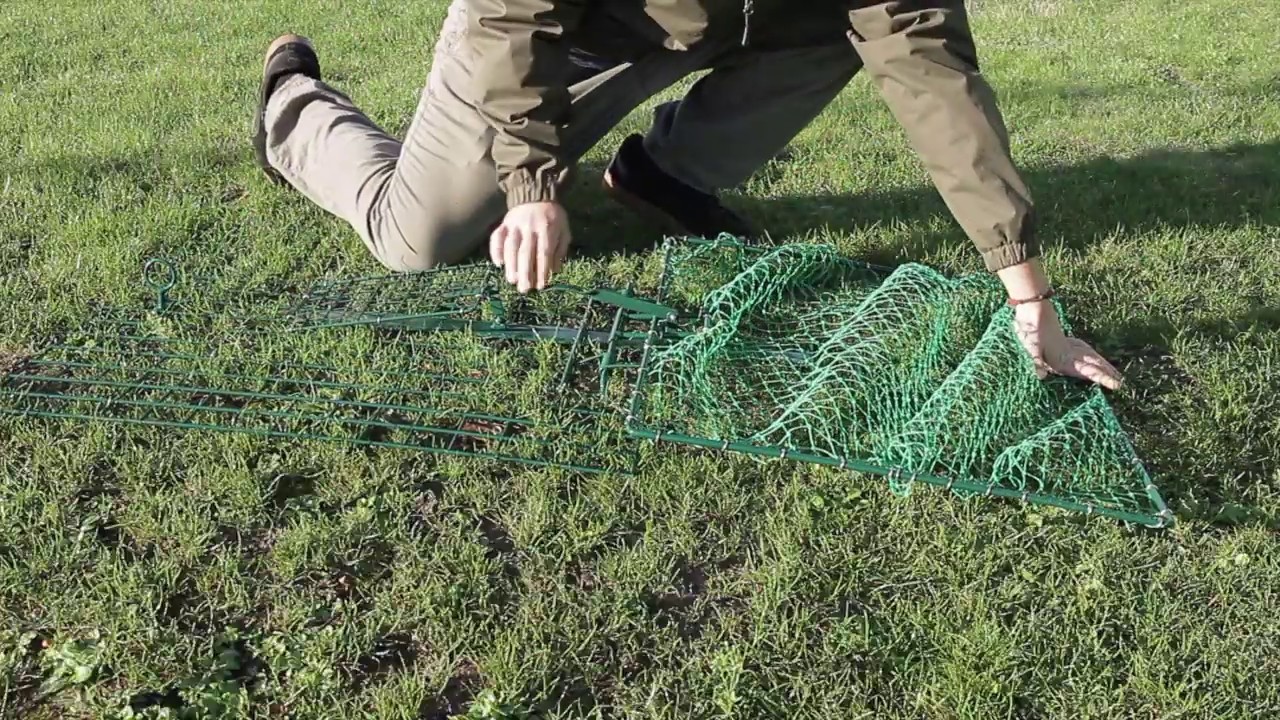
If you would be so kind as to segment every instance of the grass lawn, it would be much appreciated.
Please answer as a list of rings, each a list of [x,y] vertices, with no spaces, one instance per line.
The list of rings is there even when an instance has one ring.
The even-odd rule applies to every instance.
[[[986,72],[999,92],[1017,155],[1039,205],[1048,266],[1079,331],[1124,371],[1130,385],[1111,400],[1178,519],[1173,530],[1150,530],[1064,512],[922,490],[900,499],[882,481],[834,470],[647,449],[641,474],[622,478],[441,459],[409,451],[0,417],[0,717],[178,717],[500,718],[535,710],[547,717],[1042,718],[1251,718],[1280,716],[1280,115],[1280,38],[1273,0],[974,0],[974,21]],[[246,142],[263,47],[276,33],[293,28],[316,39],[329,77],[389,129],[403,130],[416,104],[445,2],[6,0],[0,4],[0,355],[23,353],[90,316],[95,303],[145,304],[137,276],[145,258],[162,253],[226,287],[270,287],[381,272],[350,228],[260,177]],[[787,152],[729,198],[785,239],[821,239],[876,262],[921,261],[953,274],[981,271],[978,256],[947,213],[885,107],[862,76]],[[588,256],[570,261],[569,278],[621,277],[645,263],[652,232],[604,199],[587,171],[569,204]],[[645,127],[644,107],[587,158],[597,171],[623,134]],[[487,359],[465,343],[438,350],[438,365],[461,368]],[[362,362],[358,346],[305,350],[338,362]]]

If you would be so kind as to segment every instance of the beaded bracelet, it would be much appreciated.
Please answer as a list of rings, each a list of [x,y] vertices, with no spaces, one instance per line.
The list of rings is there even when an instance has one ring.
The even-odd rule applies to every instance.
[[[1054,290],[1051,289],[1045,292],[1027,299],[1017,299],[1009,298],[1007,304],[1011,307],[1016,307],[1021,305],[1044,301],[1053,298],[1055,294]]]

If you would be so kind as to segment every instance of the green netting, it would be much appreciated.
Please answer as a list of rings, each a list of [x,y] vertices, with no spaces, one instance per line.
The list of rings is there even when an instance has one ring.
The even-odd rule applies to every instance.
[[[843,466],[888,475],[894,491],[906,494],[915,480],[947,486],[958,492],[1017,497],[1152,524],[1165,524],[1171,518],[1099,389],[1063,377],[1041,382],[1017,340],[999,281],[987,274],[952,279],[916,263],[885,272],[844,258],[832,247],[804,243],[760,250],[723,242],[670,246],[664,297],[688,302],[700,297],[700,316],[694,324],[656,321],[630,418],[633,435]]]

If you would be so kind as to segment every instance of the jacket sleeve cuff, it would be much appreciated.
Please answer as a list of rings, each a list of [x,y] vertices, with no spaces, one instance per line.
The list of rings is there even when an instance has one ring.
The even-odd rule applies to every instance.
[[[521,170],[511,175],[504,184],[508,209],[524,204],[540,202],[558,202],[560,196],[558,185],[553,179],[537,179],[528,172]]]
[[[995,273],[1005,269],[1039,257],[1040,249],[1038,242],[1034,240],[999,245],[983,250],[981,254],[988,271]]]

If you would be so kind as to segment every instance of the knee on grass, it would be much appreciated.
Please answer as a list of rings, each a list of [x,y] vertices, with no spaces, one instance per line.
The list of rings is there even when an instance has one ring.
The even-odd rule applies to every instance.
[[[419,227],[410,233],[399,229],[386,229],[381,233],[376,234],[369,244],[380,263],[389,270],[396,273],[413,273],[426,271],[460,263],[478,246],[474,239],[464,243],[456,232],[451,232],[439,227]]]

